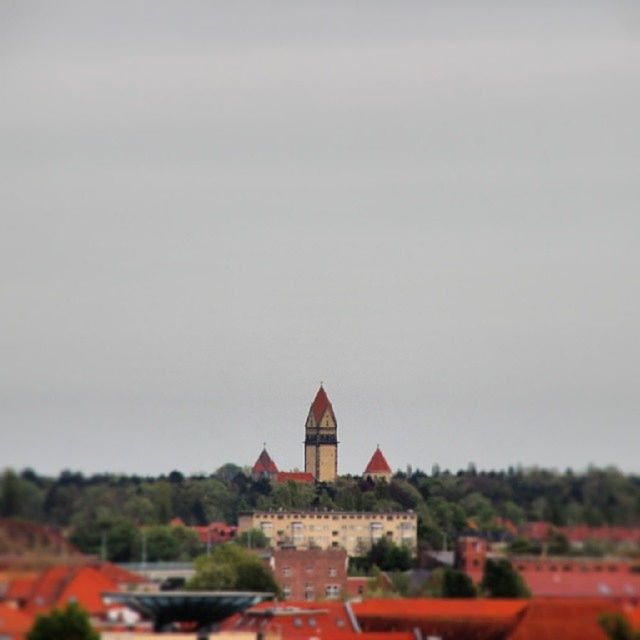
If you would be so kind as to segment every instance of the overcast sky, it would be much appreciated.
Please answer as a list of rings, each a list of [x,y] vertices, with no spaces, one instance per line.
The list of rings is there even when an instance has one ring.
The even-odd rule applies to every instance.
[[[64,468],[142,473],[211,471],[227,461],[251,465],[265,442],[280,469],[302,468],[304,420],[321,379],[333,403],[339,426],[339,472],[360,473],[378,442],[392,466],[505,468],[516,464],[584,468],[591,462],[640,472],[640,291],[640,7],[636,1],[568,2],[327,2],[34,2],[5,0],[0,6],[0,465],[55,473]]]

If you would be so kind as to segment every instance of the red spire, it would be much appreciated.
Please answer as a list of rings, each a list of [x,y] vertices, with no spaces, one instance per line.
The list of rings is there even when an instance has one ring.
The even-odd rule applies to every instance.
[[[263,449],[252,469],[253,474],[277,474],[278,470],[276,465],[267,452],[266,448]]]
[[[387,473],[391,474],[392,471],[386,460],[379,447],[377,447],[368,464],[365,470],[365,474],[382,473]]]
[[[319,424],[327,409],[330,409],[333,416],[333,411],[332,406],[324,389],[322,383],[311,406],[316,424]]]

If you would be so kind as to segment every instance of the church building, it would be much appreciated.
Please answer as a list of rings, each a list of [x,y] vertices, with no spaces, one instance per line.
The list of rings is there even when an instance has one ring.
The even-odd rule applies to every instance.
[[[321,385],[311,405],[305,425],[305,438],[304,445],[305,471],[313,476],[317,482],[335,482],[337,478],[337,456],[338,458],[337,422],[332,406],[324,389]]]
[[[383,480],[390,483],[392,475],[392,471],[384,455],[378,446],[365,469],[363,476],[364,478],[372,481]]]

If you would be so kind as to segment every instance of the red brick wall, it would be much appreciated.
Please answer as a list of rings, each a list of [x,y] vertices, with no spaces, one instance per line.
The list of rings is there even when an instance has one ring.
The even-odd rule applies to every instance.
[[[319,549],[301,550],[290,548],[274,549],[271,561],[274,574],[284,593],[287,600],[313,600],[323,598],[341,598],[346,591],[347,563],[347,557],[345,549],[331,549],[323,550]]]

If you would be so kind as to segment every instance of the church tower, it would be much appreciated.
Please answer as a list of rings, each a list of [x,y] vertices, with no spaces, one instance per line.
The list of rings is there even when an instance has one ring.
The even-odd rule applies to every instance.
[[[310,408],[305,427],[305,471],[312,474],[317,482],[335,482],[337,475],[337,423],[333,409],[325,391],[321,385]]]

